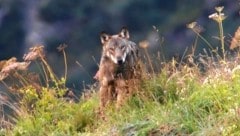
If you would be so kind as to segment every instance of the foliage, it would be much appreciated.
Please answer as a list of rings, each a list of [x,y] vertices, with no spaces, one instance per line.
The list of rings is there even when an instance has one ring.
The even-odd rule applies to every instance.
[[[65,85],[67,74],[62,78],[58,79],[55,75],[49,64],[47,62],[45,56],[44,49],[42,45],[37,45],[30,49],[28,53],[24,55],[24,62],[18,62],[14,57],[8,60],[1,61],[3,64],[1,68],[0,77],[1,82],[13,93],[18,98],[16,102],[19,104],[15,107],[11,102],[7,105],[13,109],[13,113],[8,113],[5,115],[4,111],[2,111],[2,115],[6,116],[12,114],[9,118],[13,121],[8,124],[1,123],[2,127],[5,127],[9,129],[3,129],[3,133],[7,135],[71,135],[75,134],[79,132],[84,132],[92,129],[94,120],[95,120],[96,116],[95,110],[97,107],[98,102],[96,98],[94,99],[95,94],[93,91],[91,94],[92,98],[88,100],[83,97],[80,103],[76,103],[76,97],[73,92],[73,91],[65,87]],[[40,74],[42,71],[43,75],[38,75],[27,69],[35,62],[39,66]],[[65,55],[65,45],[61,45],[58,49]],[[6,81],[10,79],[10,83]],[[8,99],[4,100],[8,102]],[[64,67],[67,69],[67,66]]]

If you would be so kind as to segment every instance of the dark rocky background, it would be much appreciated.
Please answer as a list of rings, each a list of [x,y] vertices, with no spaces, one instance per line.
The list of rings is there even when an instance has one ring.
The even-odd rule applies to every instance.
[[[215,12],[214,6],[224,6],[224,12],[228,18],[224,22],[224,28],[226,39],[226,45],[229,45],[229,40],[240,23],[239,10],[240,5],[238,0],[150,0],[0,0],[0,60],[9,58],[15,55],[20,61],[23,55],[29,48],[35,44],[40,43],[46,46],[48,59],[59,76],[63,76],[64,67],[62,54],[55,49],[60,45],[64,43],[68,45],[67,52],[69,72],[68,75],[68,86],[75,88],[82,88],[84,84],[90,84],[94,82],[92,78],[97,70],[97,65],[101,52],[101,47],[99,37],[99,33],[104,30],[112,34],[119,32],[122,26],[127,26],[130,32],[131,39],[137,43],[143,40],[148,40],[151,44],[150,51],[162,50],[167,59],[173,57],[171,56],[182,54],[186,47],[192,46],[195,36],[193,32],[186,28],[186,24],[195,21],[202,26],[203,30],[202,35],[215,46],[220,42],[212,36],[218,36],[218,31],[217,24],[208,18],[209,15]],[[199,40],[198,45],[198,50],[207,46]],[[153,30],[154,25],[159,31]],[[82,66],[76,65],[77,60]],[[161,40],[156,41],[157,37]]]

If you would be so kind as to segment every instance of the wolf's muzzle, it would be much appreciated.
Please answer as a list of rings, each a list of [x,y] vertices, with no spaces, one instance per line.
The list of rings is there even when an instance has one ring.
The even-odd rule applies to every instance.
[[[118,65],[122,65],[124,63],[122,59],[118,59],[117,62]]]

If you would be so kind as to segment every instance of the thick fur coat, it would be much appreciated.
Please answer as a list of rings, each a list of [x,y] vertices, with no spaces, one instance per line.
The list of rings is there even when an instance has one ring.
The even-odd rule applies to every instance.
[[[116,100],[116,105],[118,109],[124,102],[133,92],[135,90],[137,90],[137,85],[141,77],[141,69],[139,61],[139,53],[138,48],[135,43],[129,40],[129,33],[127,29],[123,28],[119,34],[113,35],[109,35],[103,32],[100,37],[102,45],[102,55],[100,63],[99,70],[95,76],[100,82],[100,99],[101,107],[103,108],[109,103]]]

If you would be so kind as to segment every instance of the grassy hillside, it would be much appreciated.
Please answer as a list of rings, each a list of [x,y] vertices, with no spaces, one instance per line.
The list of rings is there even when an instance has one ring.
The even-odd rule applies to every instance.
[[[8,114],[1,110],[1,126],[0,135],[33,136],[42,136],[46,135],[59,136],[71,135],[95,136],[114,135],[112,136],[124,135],[128,136],[132,135],[141,136],[147,135],[151,136],[168,135],[240,135],[240,129],[240,53],[228,56],[225,48],[221,24],[223,20],[217,20],[219,25],[220,31],[219,39],[220,39],[219,53],[212,49],[206,54],[195,56],[193,51],[178,62],[174,59],[165,63],[147,61],[146,66],[150,65],[158,66],[156,71],[151,68],[150,72],[146,72],[145,79],[141,85],[139,91],[127,101],[127,103],[117,110],[113,104],[108,106],[104,112],[104,115],[99,112],[99,100],[97,87],[93,85],[86,89],[78,101],[72,90],[65,87],[65,83],[67,79],[67,74],[60,78],[56,77],[51,67],[47,62],[47,56],[44,56],[43,46],[37,46],[30,49],[28,54],[24,55],[24,61],[20,62],[13,58],[0,62],[1,69],[0,78],[1,82],[9,92],[1,94],[2,109],[8,109]],[[188,25],[206,45],[211,46],[200,34],[195,23]],[[65,65],[66,63],[65,45],[58,48],[63,54]],[[31,65],[35,71],[27,70]],[[220,12],[217,17],[223,17]],[[148,57],[147,49],[144,49]],[[65,68],[67,71],[67,64]]]

